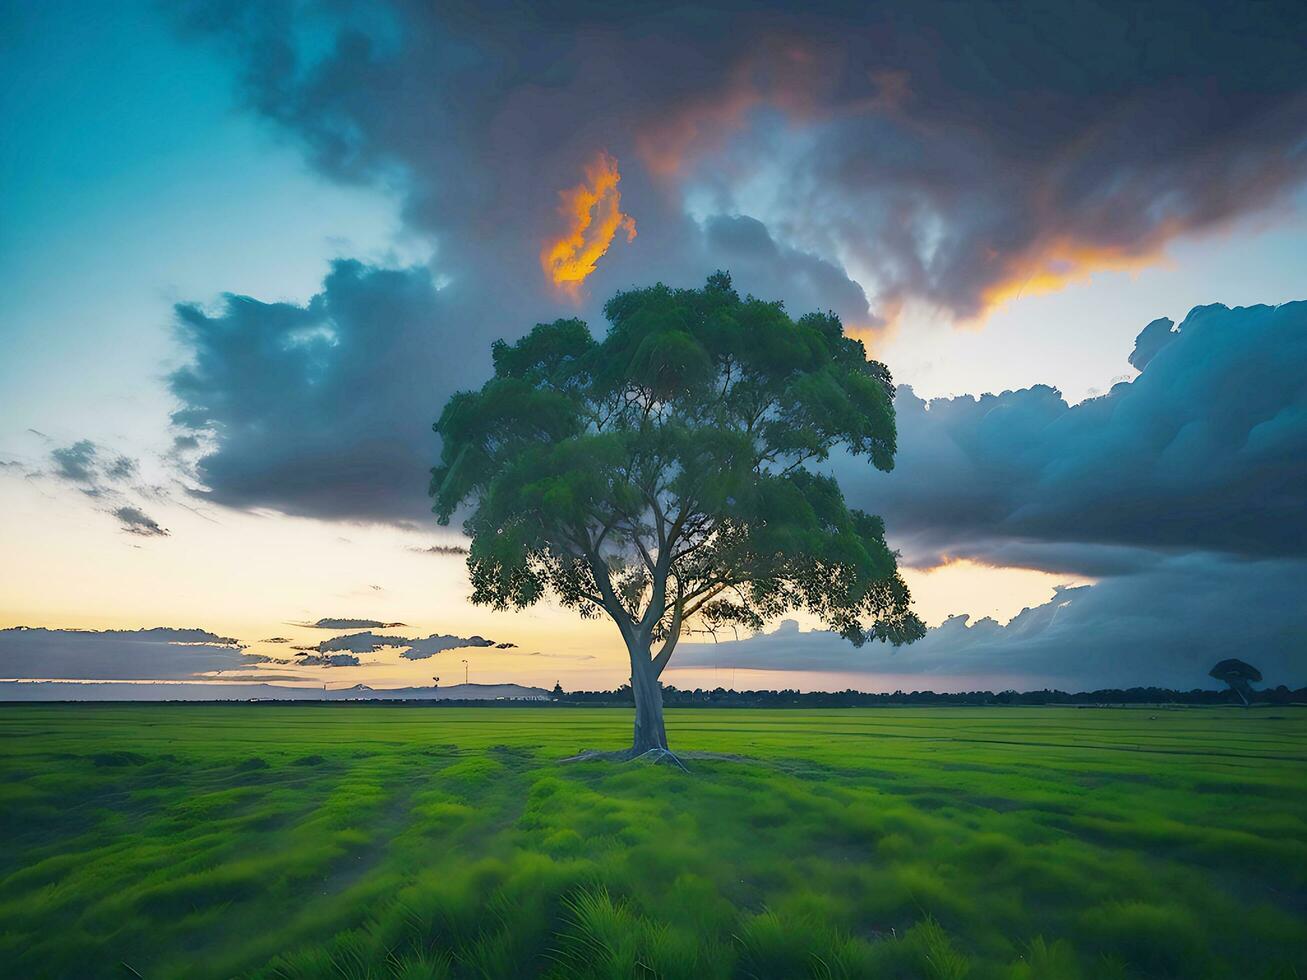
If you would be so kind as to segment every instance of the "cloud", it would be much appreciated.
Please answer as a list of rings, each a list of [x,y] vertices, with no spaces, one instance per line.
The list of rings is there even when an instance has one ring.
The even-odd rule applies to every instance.
[[[297,655],[297,664],[301,665],[330,667],[347,666],[358,666],[361,662],[359,657],[350,653],[316,654],[301,653]]]
[[[398,647],[406,645],[408,641],[405,637],[381,635],[368,631],[344,635],[321,641],[312,648],[319,652],[342,651],[351,651],[357,653],[370,653],[386,647]]]
[[[417,553],[441,556],[466,556],[468,553],[468,547],[461,545],[433,545],[425,548],[415,548],[409,549]]]
[[[379,634],[369,631],[343,635],[324,640],[313,646],[304,649],[323,654],[339,651],[350,651],[354,653],[373,653],[383,649],[395,649],[400,651],[403,658],[411,660],[427,659],[445,650],[461,648],[496,646],[495,642],[476,635],[469,637],[435,634],[422,638]],[[315,659],[300,661],[304,663],[319,662]]]
[[[266,508],[300,516],[409,525],[431,520],[427,488],[439,445],[431,427],[451,393],[480,383],[488,372],[491,339],[484,316],[473,311],[467,295],[452,285],[438,291],[428,269],[381,269],[355,262],[337,261],[319,293],[305,304],[263,303],[249,297],[227,296],[217,313],[188,303],[176,307],[178,331],[192,361],[171,375],[170,388],[183,405],[172,417],[177,428],[204,446],[194,468],[201,500],[243,509]],[[803,304],[799,309],[842,305],[844,311],[868,320],[865,296],[834,267],[811,256],[792,256],[769,239],[763,226],[743,217],[710,222],[708,235],[730,226],[741,271],[767,296],[787,295]],[[535,321],[525,312],[506,323],[508,335],[521,334]]]
[[[50,477],[74,485],[99,508],[116,519],[124,531],[139,537],[165,537],[170,533],[145,512],[139,504],[132,502],[134,498],[160,499],[167,496],[166,491],[143,484],[140,480],[139,461],[128,456],[108,451],[90,440],[79,440],[69,445],[55,448],[48,454],[53,467],[50,471],[30,470],[26,475],[36,477]],[[47,441],[48,437],[35,433]]]
[[[634,219],[621,211],[620,178],[616,160],[601,150],[584,169],[584,181],[559,193],[559,213],[566,226],[556,239],[547,241],[540,256],[543,271],[550,281],[561,290],[575,296],[582,282],[595,271],[596,264],[607,252],[616,235],[621,231],[629,242],[637,235]]]
[[[1155,320],[1146,325],[1136,339],[1134,349],[1128,359],[1131,366],[1142,372],[1157,353],[1176,336],[1174,329],[1174,321],[1164,317]]]
[[[135,480],[140,469],[137,460],[118,454],[106,455],[102,448],[90,440],[80,440],[67,446],[54,448],[49,455],[54,466],[53,475],[66,481],[86,485],[86,492],[96,495],[104,492],[106,482],[125,483]]]
[[[704,222],[702,248],[705,255],[699,266],[713,262],[730,271],[737,286],[747,292],[751,291],[764,298],[783,298],[794,315],[819,310],[833,310],[850,326],[868,326],[875,320],[862,287],[851,279],[839,264],[814,254],[780,244],[760,220],[746,215],[713,215]]]
[[[17,628],[0,631],[0,678],[111,679],[156,679],[160,681],[194,678],[260,665],[292,662],[248,653],[237,640],[205,630],[160,628],[144,630],[65,630]],[[381,635],[370,631],[333,637],[295,654],[294,666],[359,666],[359,654],[394,649],[409,660],[423,660],[445,650],[463,647],[488,647],[495,642],[476,636],[429,635],[422,638]],[[287,643],[287,639],[276,636],[262,643]],[[270,675],[256,674],[261,679],[275,679]]]
[[[1208,555],[1166,558],[1145,571],[1110,578],[1091,586],[1060,588],[1049,602],[1023,611],[1005,626],[987,618],[972,622],[965,614],[949,618],[919,642],[896,649],[876,643],[857,651],[835,634],[820,631],[804,632],[791,620],[769,634],[717,644],[683,644],[677,652],[673,667],[725,666],[782,671],[839,671],[892,676],[895,683],[939,690],[960,690],[993,687],[996,682],[1027,689],[1053,686],[1070,689],[1159,685],[1185,689],[1213,686],[1206,673],[1216,661],[1233,654],[1257,664],[1271,686],[1283,683],[1294,688],[1307,681],[1307,628],[1298,612],[1299,599],[1307,585],[1307,562],[1296,560],[1247,561]]]
[[[1108,394],[1070,407],[1053,388],[1041,386],[994,395],[923,400],[901,387],[897,396],[899,450],[894,471],[887,475],[844,459],[835,465],[852,502],[883,515],[891,534],[912,560],[929,564],[950,553],[1010,564],[1022,548],[1033,567],[1088,571],[1083,561],[1139,562],[1132,549],[1207,550],[1248,557],[1307,556],[1307,515],[1302,488],[1307,485],[1307,388],[1301,366],[1307,363],[1307,301],[1272,307],[1197,307],[1157,346],[1158,320],[1139,336],[1145,370],[1136,380],[1117,384]]]
[[[318,170],[338,180],[403,188],[409,226],[440,239],[446,274],[500,282],[505,293],[545,283],[535,258],[556,227],[557,190],[576,185],[593,155],[604,149],[621,162],[623,210],[639,222],[640,238],[622,250],[648,270],[690,250],[682,203],[692,198],[701,213],[753,215],[787,246],[859,272],[878,312],[915,299],[970,317],[1018,292],[1050,288],[1094,269],[1147,262],[1179,235],[1207,230],[1285,199],[1307,172],[1300,142],[1307,115],[1300,46],[1307,19],[1301,5],[1136,4],[1080,0],[1014,13],[1006,6],[909,0],[800,9],[778,2],[751,5],[746,18],[735,8],[610,6],[567,2],[486,19],[474,4],[384,4],[345,13],[337,4],[312,5],[313,32],[301,30],[289,4],[207,0],[191,5],[185,30],[217,41],[239,66],[244,102],[295,138]],[[600,294],[615,280],[603,276],[612,254],[597,266]]]
[[[830,633],[801,633],[794,626],[742,642],[689,646],[677,652],[676,666],[720,664],[771,669],[922,675],[921,687],[988,687],[996,676],[1017,687],[1200,686],[1211,663],[1232,654],[1270,666],[1264,672],[1294,686],[1307,679],[1307,632],[1297,611],[1307,580],[1307,380],[1307,301],[1273,307],[1196,307],[1178,327],[1159,319],[1143,329],[1134,349],[1141,375],[1074,407],[1045,385],[995,395],[923,400],[904,387],[898,393],[899,450],[894,471],[886,475],[844,458],[833,464],[852,503],[883,515],[895,543],[914,564],[931,565],[951,556],[1100,578],[1096,585],[1060,590],[1055,598],[1006,624],[955,616],[909,647],[858,654]]]
[[[129,533],[145,537],[166,536],[170,533],[138,508],[133,506],[122,506],[113,510],[113,515],[120,521],[124,530]]]
[[[841,257],[861,278],[882,311],[915,299],[968,319],[1023,293],[1048,291],[1100,269],[1126,269],[1153,262],[1177,236],[1207,231],[1286,199],[1307,173],[1297,142],[1307,120],[1305,89],[1281,30],[1302,30],[1304,14],[1269,8],[1240,13],[1241,43],[1230,44],[1229,23],[1199,25],[1194,7],[1070,3],[1014,16],[1002,6],[905,3],[880,6],[877,13],[830,17],[827,30],[794,25],[793,71],[752,83],[755,108],[737,118],[735,139],[716,135],[678,168],[684,181],[704,183],[722,206],[754,202],[756,216],[785,231],[790,244]],[[725,104],[740,99],[734,81],[713,96]],[[773,53],[760,48],[753,61],[757,76]],[[964,58],[939,58],[939,52],[966,49]],[[879,79],[895,79],[891,99]]]
[[[315,622],[294,624],[309,628],[336,630],[360,630],[380,628],[388,629],[407,626],[403,623],[393,622],[389,623],[368,619],[340,618],[321,618]]]
[[[57,448],[51,451],[50,456],[56,467],[55,474],[64,479],[81,483],[92,483],[96,476],[95,462],[96,450],[95,444],[88,440],[81,440],[69,446]]]
[[[173,420],[184,435],[205,435],[210,447],[195,464],[203,499],[236,508],[268,508],[294,514],[344,520],[408,522],[430,518],[426,489],[437,446],[431,427],[449,394],[487,369],[490,341],[457,329],[458,317],[426,269],[382,269],[338,260],[323,283],[323,289],[304,305],[260,302],[249,297],[227,296],[215,314],[185,303],[177,308],[178,331],[192,361],[170,377],[170,388],[182,403]]]
[[[426,638],[410,640],[408,649],[401,654],[405,659],[414,660],[426,659],[450,649],[470,647],[491,647],[495,642],[476,635],[467,638],[443,635],[432,635]]]
[[[118,630],[94,631],[18,627],[0,631],[0,677],[17,678],[118,679],[190,679],[207,672],[247,667],[264,659],[246,653],[236,640],[199,629],[152,628],[133,631]]]
[[[118,456],[109,463],[105,470],[105,474],[109,479],[117,481],[130,480],[137,476],[139,468],[137,461],[125,456]]]
[[[406,229],[436,248],[432,268],[386,269],[357,262],[337,262],[319,293],[300,305],[228,295],[218,307],[179,306],[179,333],[193,361],[172,377],[180,447],[200,454],[195,474],[214,503],[333,519],[406,523],[428,521],[427,472],[439,448],[430,427],[450,393],[485,380],[491,340],[516,337],[576,305],[599,333],[598,304],[619,288],[654,281],[693,286],[717,268],[729,268],[740,291],[784,300],[792,312],[833,309],[851,326],[876,327],[912,300],[970,317],[1017,291],[1046,289],[1091,269],[1146,262],[1176,236],[1209,229],[1283,200],[1307,175],[1298,143],[1307,124],[1307,90],[1297,44],[1307,10],[1253,4],[1196,13],[1191,5],[1061,4],[1017,18],[1000,6],[903,2],[803,10],[768,2],[741,18],[734,9],[650,8],[644,11],[571,3],[486,20],[472,4],[380,4],[346,13],[337,5],[198,0],[177,18],[185,36],[216,45],[237,67],[243,104],[287,134],[321,173],[339,182],[383,185],[401,196]],[[621,200],[604,213],[638,221],[640,236],[602,256],[574,298],[559,295],[540,265],[541,249],[559,235],[558,190],[578,187],[599,153],[621,171]]]

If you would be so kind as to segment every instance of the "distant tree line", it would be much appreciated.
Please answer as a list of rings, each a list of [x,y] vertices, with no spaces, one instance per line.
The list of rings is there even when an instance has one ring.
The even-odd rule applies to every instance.
[[[727,708],[838,708],[908,706],[1029,706],[1056,705],[1077,706],[1152,705],[1237,706],[1245,704],[1238,689],[1185,691],[1156,687],[1110,688],[1071,693],[1054,689],[1020,692],[1014,690],[941,693],[926,691],[871,693],[850,690],[831,692],[801,692],[793,689],[736,691],[723,688],[684,690],[668,685],[661,688],[663,703],[668,707]],[[630,707],[635,703],[632,688],[626,683],[613,690],[565,692],[557,683],[548,700],[519,698],[472,699],[377,699],[363,697],[329,701],[256,699],[250,703],[278,706],[301,706],[366,703],[374,706],[491,707]],[[1283,685],[1272,688],[1246,691],[1248,705],[1307,705],[1307,686],[1295,690]]]
[[[1155,687],[1113,688],[1074,693],[1047,689],[1023,692],[1013,690],[946,693],[927,691],[869,693],[852,690],[832,692],[801,692],[793,689],[740,691],[721,688],[684,690],[666,684],[662,689],[663,703],[669,707],[868,707],[898,705],[953,705],[957,706],[1012,705],[1103,705],[1136,704],[1235,705],[1243,704],[1236,691],[1197,689],[1186,691]],[[557,683],[552,694],[554,703],[596,706],[630,706],[633,702],[631,686],[624,684],[612,691],[584,691],[566,692]],[[1281,686],[1251,692],[1251,703],[1274,704],[1307,703],[1307,687],[1294,690]]]

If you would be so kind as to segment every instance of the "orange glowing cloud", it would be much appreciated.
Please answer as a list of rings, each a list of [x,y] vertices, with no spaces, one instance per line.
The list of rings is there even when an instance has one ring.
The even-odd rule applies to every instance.
[[[636,237],[635,219],[621,211],[620,176],[615,158],[601,150],[584,170],[584,179],[574,187],[561,191],[559,211],[568,228],[560,237],[546,242],[540,254],[541,264],[547,279],[561,290],[575,296],[584,280],[595,271],[598,260],[606,253],[619,230],[624,231],[628,242]]]
[[[1162,258],[1162,244],[1172,233],[1169,229],[1164,229],[1145,243],[1134,243],[1127,245],[1095,245],[1064,239],[1043,243],[1011,261],[1006,275],[982,292],[980,298],[980,311],[971,322],[980,323],[989,315],[1021,297],[1057,292],[1070,285],[1086,281],[1097,272],[1134,272],[1155,264]]]

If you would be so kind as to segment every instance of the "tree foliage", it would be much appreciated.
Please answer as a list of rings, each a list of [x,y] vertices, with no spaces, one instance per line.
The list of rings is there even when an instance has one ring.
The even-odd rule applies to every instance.
[[[895,435],[891,376],[830,313],[791,318],[781,304],[738,296],[726,273],[716,273],[701,290],[675,290],[662,285],[619,293],[604,308],[611,327],[601,342],[576,318],[539,325],[517,343],[493,346],[494,376],[479,390],[453,395],[435,426],[444,443],[430,488],[441,524],[465,507],[473,601],[502,609],[527,607],[549,595],[588,618],[605,612],[615,620],[634,657],[646,657],[656,678],[683,631],[741,626],[753,630],[788,610],[805,609],[858,646],[872,638],[903,644],[924,634],[878,517],[848,507],[837,482],[820,468],[837,446],[885,471],[893,467]]]

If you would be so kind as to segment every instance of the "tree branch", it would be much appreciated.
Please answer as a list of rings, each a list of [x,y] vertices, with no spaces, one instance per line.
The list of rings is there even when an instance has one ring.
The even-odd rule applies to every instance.
[[[613,587],[608,571],[597,552],[589,541],[588,534],[584,531],[586,542],[583,556],[587,563],[602,597],[602,606],[626,636],[632,631],[633,623],[630,614],[622,604]]]
[[[658,678],[669,661],[679,639],[683,621],[684,602],[681,595],[681,591],[678,580],[678,596],[674,606],[673,619],[667,636],[660,651],[652,660],[653,677]]]
[[[638,550],[644,563],[651,574],[656,574],[656,563],[647,549],[638,532],[632,527],[632,539]]]
[[[684,612],[683,618],[690,619],[694,615],[706,604],[731,585],[729,582],[714,583],[705,593],[702,589],[690,595],[690,599],[696,595],[702,595],[698,602],[694,604]]]

